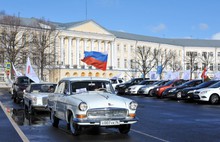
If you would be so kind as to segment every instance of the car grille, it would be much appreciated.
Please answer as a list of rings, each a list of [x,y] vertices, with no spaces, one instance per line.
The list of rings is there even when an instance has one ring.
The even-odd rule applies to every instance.
[[[119,118],[124,118],[128,115],[128,111],[127,109],[113,108],[101,108],[99,109],[91,109],[87,111],[87,114],[88,118],[100,118],[105,119],[112,118],[110,119],[114,118],[112,119],[116,118],[118,119]]]
[[[48,103],[48,99],[47,101],[48,97],[44,97],[42,98],[43,102],[43,105],[47,105]]]

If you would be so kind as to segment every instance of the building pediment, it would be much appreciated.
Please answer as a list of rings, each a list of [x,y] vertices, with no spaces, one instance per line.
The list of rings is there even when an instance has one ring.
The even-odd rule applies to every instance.
[[[69,30],[70,30],[82,32],[94,33],[101,34],[112,35],[109,31],[99,25],[93,21],[84,21],[86,22],[81,22],[71,26],[66,29]]]

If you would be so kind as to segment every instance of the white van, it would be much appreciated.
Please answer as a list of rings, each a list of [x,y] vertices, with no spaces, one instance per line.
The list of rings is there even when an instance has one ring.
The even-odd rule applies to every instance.
[[[121,78],[111,78],[110,80],[114,89],[115,89],[116,85],[119,84],[126,82]]]

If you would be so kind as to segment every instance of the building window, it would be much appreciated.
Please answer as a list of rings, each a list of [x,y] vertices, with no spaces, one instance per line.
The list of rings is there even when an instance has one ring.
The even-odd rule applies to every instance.
[[[202,71],[206,66],[206,64],[204,63],[202,63]]]
[[[127,68],[127,59],[124,59],[124,68]]]
[[[207,58],[207,52],[202,52],[202,57]]]
[[[211,72],[212,70],[213,72],[213,63],[211,63],[209,68]]]
[[[190,64],[188,63],[186,63],[186,69],[189,70],[190,68]]]
[[[213,57],[213,52],[209,52],[209,56],[212,57]]]
[[[130,68],[133,69],[134,69],[134,60],[130,60]]]
[[[218,71],[220,71],[220,63],[218,63]]]
[[[198,68],[198,63],[195,63],[194,66],[194,70],[197,70]]]
[[[220,52],[219,53],[218,51],[217,56],[220,57]]]
[[[124,52],[128,51],[127,50],[126,45],[124,45]]]
[[[120,59],[118,57],[117,62],[118,69],[120,66]]]

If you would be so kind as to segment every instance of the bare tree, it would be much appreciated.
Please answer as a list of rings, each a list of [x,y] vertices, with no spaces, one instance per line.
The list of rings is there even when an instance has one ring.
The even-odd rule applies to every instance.
[[[172,70],[173,71],[177,71],[182,69],[181,61],[178,59],[179,57],[175,51],[172,51],[172,58],[170,62],[168,63]]]
[[[160,45],[158,49],[155,49],[155,56],[156,66],[161,66],[161,72],[164,70],[171,61],[171,58],[172,60],[174,54],[172,50],[171,50],[160,48]],[[162,78],[162,74],[160,74],[160,79]]]
[[[150,71],[155,67],[155,59],[154,52],[151,47],[139,46],[136,49],[135,54],[135,58],[136,56],[134,63],[136,65],[136,69],[143,75],[143,78],[145,78],[146,74]]]
[[[197,52],[195,52],[189,51],[191,52],[186,52],[186,60],[185,58],[186,66],[187,70],[190,70],[190,79],[192,79],[192,73],[197,70],[198,70],[198,59]]]
[[[202,61],[203,65],[203,69],[205,67],[209,67],[214,61],[213,52],[210,52],[206,53],[208,52],[204,52],[201,54],[203,55],[198,58]]]
[[[21,58],[20,52],[28,45],[29,42],[27,37],[28,33],[28,29],[24,29],[22,26],[20,18],[16,16],[10,16],[3,14],[0,18],[0,43],[2,51],[5,55],[4,56],[6,61],[13,63],[16,66],[21,63],[19,62]]]
[[[41,19],[42,20],[38,20],[39,27],[34,30],[32,34],[33,36],[32,44],[34,48],[33,48],[32,52],[34,63],[39,69],[40,71],[40,76],[41,80],[44,80],[44,73],[45,69],[49,69],[48,70],[54,65],[55,61],[55,43],[58,32],[56,31],[56,27],[48,21]]]

